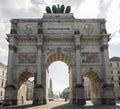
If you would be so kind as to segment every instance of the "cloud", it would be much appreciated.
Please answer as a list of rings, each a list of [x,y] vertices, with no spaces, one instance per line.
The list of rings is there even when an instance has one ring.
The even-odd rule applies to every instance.
[[[72,7],[72,11],[75,10],[77,10],[80,6],[80,5],[86,1],[87,0],[74,0],[76,1],[72,0],[53,0],[52,3],[53,4],[58,4],[58,2],[61,6],[62,4],[66,6],[65,7],[69,5]]]
[[[37,17],[37,18],[42,16],[42,7],[38,6],[40,7],[33,6],[31,2],[29,1],[31,0],[4,0],[0,1],[0,12],[1,10],[0,16],[4,18],[14,18],[21,17],[19,18],[23,17],[21,18],[28,17],[26,18],[33,17]]]
[[[98,17],[101,18],[106,18],[107,16],[107,14],[111,5],[112,1],[113,0],[99,0],[99,10]]]
[[[85,0],[85,2],[82,2],[82,3],[78,9],[74,12],[75,17],[78,18],[96,18],[98,13],[98,7],[99,3],[98,0],[92,0],[92,2],[89,0]]]

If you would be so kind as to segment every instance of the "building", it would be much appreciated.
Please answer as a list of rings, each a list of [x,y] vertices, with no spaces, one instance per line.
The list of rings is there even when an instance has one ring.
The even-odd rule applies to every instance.
[[[112,57],[110,60],[110,66],[111,78],[113,85],[114,83],[114,88],[115,96],[116,98],[120,98],[120,57]]]
[[[4,95],[6,83],[6,78],[7,68],[5,64],[4,66],[4,64],[0,62],[0,100],[3,100],[4,99]]]
[[[18,104],[22,101],[21,96],[26,95],[26,91],[22,92],[24,87],[21,87],[20,80],[22,84],[31,77],[35,77],[35,83],[33,99],[33,105],[43,104],[47,103],[48,96],[47,77],[49,71],[47,72],[48,68],[53,62],[58,61],[62,61],[68,65],[69,73],[69,87],[70,91],[69,98],[69,102],[72,104],[78,104],[85,105],[86,101],[84,94],[84,77],[90,78],[91,84],[91,96],[90,98],[93,104],[115,104],[113,89],[114,88],[111,82],[109,60],[108,47],[108,43],[110,39],[110,34],[106,33],[105,23],[105,19],[76,19],[72,13],[60,13],[63,9],[58,8],[58,13],[44,13],[43,18],[33,19],[30,18],[26,19],[11,19],[11,29],[9,34],[7,34],[7,38],[9,45],[8,68],[7,79],[8,77],[7,84],[5,94],[5,99],[4,104],[9,105],[12,103],[13,105]],[[71,9],[69,7],[64,9],[68,10],[67,11]],[[47,10],[51,9],[47,7]],[[60,78],[62,79],[62,74]]]
[[[34,89],[33,91],[34,87],[34,80],[32,81],[28,80],[27,83],[27,100],[32,100],[33,98],[33,93]]]
[[[50,77],[49,87],[48,92],[48,96],[49,98],[53,98],[53,85],[52,87],[53,83],[52,85],[52,79]]]

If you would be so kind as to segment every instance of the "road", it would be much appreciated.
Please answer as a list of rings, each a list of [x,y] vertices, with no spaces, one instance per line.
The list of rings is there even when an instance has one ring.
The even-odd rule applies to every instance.
[[[116,103],[118,104],[114,106],[115,105],[97,105],[93,106],[90,102],[87,102],[87,105],[84,106],[76,105],[69,104],[68,102],[64,102],[63,100],[54,100],[56,101],[52,101],[47,104],[48,105],[43,105],[35,106],[31,105],[30,102],[25,105],[14,106],[8,107],[0,107],[0,109],[120,109],[120,103]]]

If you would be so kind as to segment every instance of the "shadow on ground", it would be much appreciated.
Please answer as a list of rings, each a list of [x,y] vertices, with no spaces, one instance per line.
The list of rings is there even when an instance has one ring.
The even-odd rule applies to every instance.
[[[27,104],[25,105],[13,106],[6,107],[2,107],[2,109],[24,109],[28,108],[37,107],[31,104]],[[1,108],[0,107],[0,109],[1,109]]]
[[[94,105],[90,106],[83,106],[70,104],[69,103],[67,104],[61,105],[50,109],[120,109],[120,106],[112,105],[96,105],[92,106]]]

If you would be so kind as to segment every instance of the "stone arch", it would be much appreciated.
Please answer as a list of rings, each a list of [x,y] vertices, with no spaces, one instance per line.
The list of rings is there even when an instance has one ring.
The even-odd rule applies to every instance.
[[[72,94],[74,89],[73,88],[72,75],[72,62],[70,57],[68,53],[63,51],[64,52],[60,51],[62,52],[55,52],[57,51],[53,52],[51,54],[50,53],[48,57],[47,55],[47,57],[44,63],[45,63],[47,70],[49,66],[49,65],[54,62],[57,61],[61,61],[65,63],[68,67],[69,75],[69,88],[70,92],[69,95],[70,99],[69,102],[73,102],[72,101],[73,96],[72,98],[73,95]],[[46,80],[44,78],[44,84]],[[45,75],[46,74],[47,76],[47,73],[42,74]],[[44,92],[46,92],[45,90]],[[47,96],[46,94],[45,96]]]
[[[19,73],[18,83],[17,94],[17,99],[19,104],[24,104],[27,100],[27,82],[30,77],[34,77],[34,73],[30,72],[29,73],[30,69],[29,71],[27,70],[22,71],[24,72]]]
[[[66,62],[65,63],[67,64],[69,68],[70,69],[72,65],[72,59],[71,59],[69,54],[68,53],[64,51],[58,52],[54,51],[56,52],[53,52],[49,54],[44,62],[45,65],[46,63],[47,67],[53,62],[58,61]]]
[[[89,72],[84,73],[84,80],[88,78],[89,80],[89,84],[87,84],[91,86],[89,87],[90,89],[89,90],[90,94],[90,98],[93,104],[101,104],[101,89],[100,82],[100,78],[97,72],[91,71],[87,71]]]

